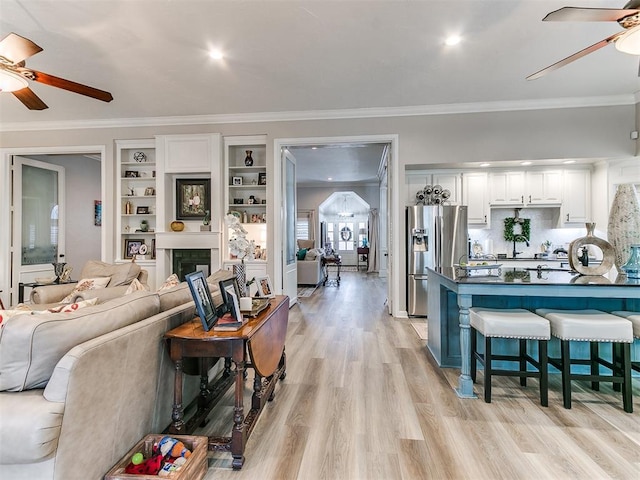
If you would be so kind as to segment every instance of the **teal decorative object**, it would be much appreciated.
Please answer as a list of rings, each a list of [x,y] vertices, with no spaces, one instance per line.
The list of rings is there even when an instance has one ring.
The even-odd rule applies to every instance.
[[[631,253],[629,259],[621,268],[624,272],[628,278],[640,279],[640,244],[635,244],[630,246]]]

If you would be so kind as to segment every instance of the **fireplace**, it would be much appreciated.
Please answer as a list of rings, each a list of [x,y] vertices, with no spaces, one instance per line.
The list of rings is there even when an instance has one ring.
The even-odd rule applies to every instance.
[[[173,267],[172,271],[179,277],[180,281],[184,281],[186,274],[201,270],[204,272],[205,277],[209,276],[211,268],[211,249],[172,249],[173,261]]]

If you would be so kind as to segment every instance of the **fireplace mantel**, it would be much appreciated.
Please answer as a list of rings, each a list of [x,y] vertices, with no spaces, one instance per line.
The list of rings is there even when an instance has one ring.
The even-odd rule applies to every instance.
[[[218,250],[220,246],[220,232],[158,232],[156,235],[156,249],[205,249],[209,248]]]

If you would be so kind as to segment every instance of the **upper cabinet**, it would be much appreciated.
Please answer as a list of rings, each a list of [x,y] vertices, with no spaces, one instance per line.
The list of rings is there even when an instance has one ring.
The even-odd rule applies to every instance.
[[[561,220],[564,226],[573,226],[582,225],[587,222],[591,221],[591,176],[589,170],[565,170],[563,173],[563,197],[561,213]]]
[[[463,173],[462,179],[464,204],[467,206],[468,225],[475,227],[484,227],[488,225],[489,221],[488,186],[488,174],[484,172]]]
[[[158,147],[160,156],[164,161],[163,169],[165,174],[176,173],[212,172],[212,158],[219,158],[219,152],[220,146],[219,135],[199,134],[191,134],[187,135],[165,135],[157,137],[159,142]]]
[[[462,203],[462,186],[461,173],[457,172],[432,172],[408,171],[405,177],[406,193],[405,204],[408,206],[416,204],[416,193],[420,190],[424,189],[426,185],[439,185],[445,190],[450,191],[450,197],[443,203],[451,205],[458,205]]]
[[[551,171],[534,171],[496,172],[490,174],[490,181],[491,189],[490,204],[494,206],[505,206],[522,207],[526,205],[560,205],[562,201],[562,171],[558,170]]]

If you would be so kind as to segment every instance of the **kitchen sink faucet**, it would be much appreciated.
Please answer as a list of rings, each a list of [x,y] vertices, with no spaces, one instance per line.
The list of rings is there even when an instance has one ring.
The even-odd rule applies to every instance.
[[[526,243],[526,246],[529,247],[530,245],[528,240],[522,235],[514,235],[513,240],[513,258],[516,258],[518,254],[524,253],[522,252],[518,252],[516,249],[516,242],[522,242]]]

